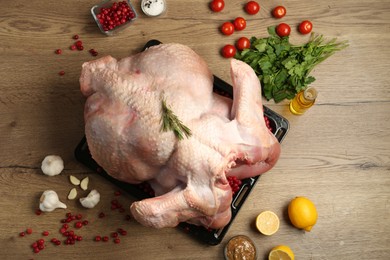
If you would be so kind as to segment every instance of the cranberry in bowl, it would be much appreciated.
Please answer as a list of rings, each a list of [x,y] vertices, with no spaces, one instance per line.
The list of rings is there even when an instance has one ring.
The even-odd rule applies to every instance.
[[[137,14],[130,2],[130,0],[124,1],[105,0],[99,4],[92,7],[91,10],[92,15],[98,26],[101,32],[109,36],[110,36],[125,28],[133,22],[137,18]]]

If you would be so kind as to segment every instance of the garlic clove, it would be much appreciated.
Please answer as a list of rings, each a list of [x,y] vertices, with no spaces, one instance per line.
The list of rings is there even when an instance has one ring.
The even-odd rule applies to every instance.
[[[86,196],[88,197],[80,198],[79,200],[82,206],[86,208],[93,208],[99,203],[100,199],[100,194],[97,190],[93,190]]]
[[[80,185],[80,180],[76,177],[72,175],[69,176],[70,181],[72,184],[77,186]]]
[[[82,188],[84,191],[88,189],[89,177],[85,177],[87,178],[82,179],[80,183],[81,190]]]
[[[64,163],[61,157],[56,155],[47,155],[42,162],[41,167],[42,172],[46,175],[50,176],[54,176],[60,174],[64,168]]]
[[[68,199],[71,200],[75,199],[77,196],[77,192],[76,188],[72,188],[69,193],[68,195]]]
[[[48,190],[44,191],[40,198],[40,202],[39,207],[41,211],[46,212],[50,212],[56,209],[57,208],[63,208],[63,209],[67,208],[67,206],[59,200],[59,198],[56,192],[52,190]]]

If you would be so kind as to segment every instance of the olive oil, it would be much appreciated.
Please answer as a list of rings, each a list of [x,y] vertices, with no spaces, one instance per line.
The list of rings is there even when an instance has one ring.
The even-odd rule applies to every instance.
[[[315,88],[311,87],[305,90],[298,93],[290,103],[290,110],[293,114],[298,115],[305,113],[307,109],[314,105],[317,96],[317,92]]]

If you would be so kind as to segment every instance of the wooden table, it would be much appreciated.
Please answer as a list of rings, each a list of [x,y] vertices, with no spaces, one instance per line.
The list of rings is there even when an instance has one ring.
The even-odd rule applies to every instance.
[[[223,259],[223,245],[232,236],[242,234],[250,236],[258,246],[260,259],[265,259],[270,249],[277,244],[287,244],[294,250],[297,259],[390,259],[390,96],[389,87],[390,47],[390,3],[384,0],[370,1],[335,0],[325,1],[259,1],[262,7],[260,13],[254,16],[247,15],[242,8],[245,1],[227,1],[223,13],[212,13],[208,8],[208,1],[188,1],[168,0],[167,14],[157,18],[148,18],[141,12],[139,0],[133,2],[139,16],[132,26],[116,36],[107,37],[100,33],[90,14],[90,9],[96,2],[90,0],[80,1],[29,1],[16,0],[0,2],[0,52],[1,56],[0,79],[0,147],[0,259]],[[176,42],[188,45],[206,60],[214,74],[230,83],[229,60],[221,57],[219,51],[224,44],[232,43],[241,36],[267,37],[266,28],[281,22],[270,17],[270,9],[281,3],[286,6],[288,13],[282,21],[292,25],[291,43],[305,42],[309,36],[299,35],[295,27],[301,20],[309,19],[313,22],[315,31],[330,39],[348,40],[350,46],[318,66],[312,73],[317,79],[313,84],[320,92],[316,104],[304,116],[293,116],[288,109],[288,102],[263,102],[269,107],[289,120],[290,129],[282,145],[282,154],[276,166],[269,172],[262,176],[221,244],[217,246],[207,246],[176,229],[153,230],[126,219],[128,205],[135,199],[122,191],[122,196],[115,196],[116,187],[76,161],[73,152],[83,135],[83,107],[85,100],[80,93],[78,80],[82,63],[94,59],[87,50],[93,48],[99,52],[99,57],[110,54],[118,59],[138,52],[147,41],[154,38],[164,42]],[[309,234],[292,227],[286,214],[287,203],[296,196],[306,196],[316,204],[319,214],[318,222]],[[96,188],[103,198],[95,209],[85,210],[75,201],[68,201],[65,196],[73,186],[68,182],[69,175],[90,179],[89,189]],[[90,224],[74,231],[84,239],[73,246],[55,246],[48,240],[54,237],[62,239],[59,230],[67,212],[80,213]],[[263,236],[252,227],[255,217],[263,210],[273,210],[281,220],[279,232],[269,237]],[[40,215],[35,214],[41,192],[52,188],[68,206],[68,210],[58,210]],[[40,169],[41,162],[47,154],[58,154],[65,160],[65,169],[61,175],[53,177],[44,176]],[[228,37],[220,34],[218,28],[223,22],[241,15],[247,19],[247,28]],[[128,235],[121,237],[121,244],[115,244],[111,237],[107,243],[92,241],[95,235],[108,235],[119,228],[127,229]],[[44,252],[35,255],[29,245],[42,237],[42,231],[49,231]],[[69,51],[76,33],[84,43],[84,51]],[[112,199],[117,199],[126,209],[125,213],[110,209]],[[18,237],[26,228],[32,228],[34,234]],[[60,56],[53,53],[58,47],[64,51]],[[98,218],[99,212],[105,212],[106,218]],[[80,197],[87,194],[78,188]],[[63,69],[65,76],[57,75]]]

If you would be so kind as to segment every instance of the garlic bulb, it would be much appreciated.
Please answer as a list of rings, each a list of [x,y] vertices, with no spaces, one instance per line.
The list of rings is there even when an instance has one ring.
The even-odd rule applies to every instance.
[[[40,198],[40,203],[39,207],[41,211],[48,212],[50,212],[56,209],[57,208],[63,208],[63,209],[67,208],[67,206],[59,200],[59,198],[56,192],[52,190],[48,190],[44,191]]]
[[[80,198],[79,200],[82,206],[86,208],[92,208],[96,206],[100,200],[100,195],[98,191],[97,190],[93,190],[86,196],[88,197]]]
[[[60,174],[64,168],[64,163],[61,157],[56,155],[47,155],[42,162],[41,169],[44,174],[50,176],[54,176]]]

